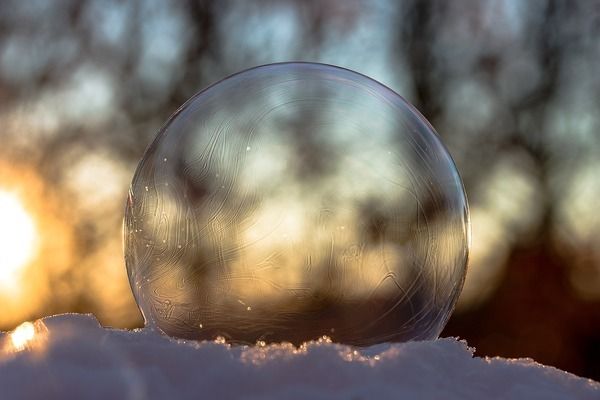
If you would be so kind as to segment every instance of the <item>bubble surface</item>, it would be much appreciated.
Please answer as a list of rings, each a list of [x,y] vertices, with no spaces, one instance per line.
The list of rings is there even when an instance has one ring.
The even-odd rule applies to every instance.
[[[469,215],[463,186],[452,159],[429,123],[406,101],[387,87],[361,74],[333,66],[308,63],[284,63],[258,67],[235,74],[196,94],[169,119],[145,154],[136,171],[127,203],[124,227],[125,256],[130,283],[147,325],[174,337],[209,340],[219,336],[238,343],[290,341],[296,343],[325,336],[342,343],[367,346],[378,342],[434,339],[439,335],[452,311],[464,281],[469,243]]]

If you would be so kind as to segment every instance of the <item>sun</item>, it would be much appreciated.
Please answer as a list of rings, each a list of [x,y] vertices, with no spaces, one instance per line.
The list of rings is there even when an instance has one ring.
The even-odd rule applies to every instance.
[[[36,251],[37,233],[34,221],[17,196],[11,193],[0,190],[0,288],[7,290],[14,290],[18,288],[18,282],[20,273],[33,257]]]

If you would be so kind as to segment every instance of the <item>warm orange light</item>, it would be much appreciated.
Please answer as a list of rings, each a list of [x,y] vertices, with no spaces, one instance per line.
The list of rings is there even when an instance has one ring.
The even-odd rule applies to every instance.
[[[58,194],[56,185],[50,185],[29,165],[16,162],[7,162],[0,160],[0,330],[15,326],[34,315],[47,312],[48,307],[55,303],[66,304],[73,298],[73,287],[79,287],[78,276],[68,280],[61,279],[67,271],[73,268],[73,257],[76,253],[73,247],[73,224],[75,212],[71,202],[66,202]]]
[[[4,191],[0,191],[0,289],[11,291],[17,290],[19,286],[18,283],[20,272],[35,255],[37,236],[36,227],[32,218],[15,195]]]
[[[18,351],[25,349],[29,342],[33,340],[35,336],[35,327],[33,323],[29,322],[24,322],[15,329],[10,335],[11,340],[13,348]]]

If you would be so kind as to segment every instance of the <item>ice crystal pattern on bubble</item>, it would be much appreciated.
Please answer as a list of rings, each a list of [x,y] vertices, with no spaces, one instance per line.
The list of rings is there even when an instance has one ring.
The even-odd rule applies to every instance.
[[[451,313],[464,281],[468,248],[468,208],[462,184],[453,161],[428,122],[399,95],[370,78],[342,68],[311,63],[286,63],[257,67],[226,78],[194,96],[169,119],[143,157],[133,179],[125,217],[125,253],[130,284],[147,324],[172,336],[193,339],[212,339],[219,336],[238,343],[286,341],[297,343],[327,335],[331,340],[358,345],[438,337]]]

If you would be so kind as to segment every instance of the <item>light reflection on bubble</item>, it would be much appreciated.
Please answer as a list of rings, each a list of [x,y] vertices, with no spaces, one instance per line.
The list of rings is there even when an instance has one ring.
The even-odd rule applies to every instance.
[[[464,280],[468,247],[468,209],[462,185],[452,160],[427,121],[397,94],[371,79],[347,70],[319,64],[292,63],[263,66],[230,77],[196,95],[173,116],[147,151],[134,177],[125,218],[125,251],[130,282],[147,324],[179,338],[210,339],[220,335],[234,342],[287,341],[297,343],[326,335],[336,341],[362,345],[391,340],[431,339],[437,337],[451,313]]]

